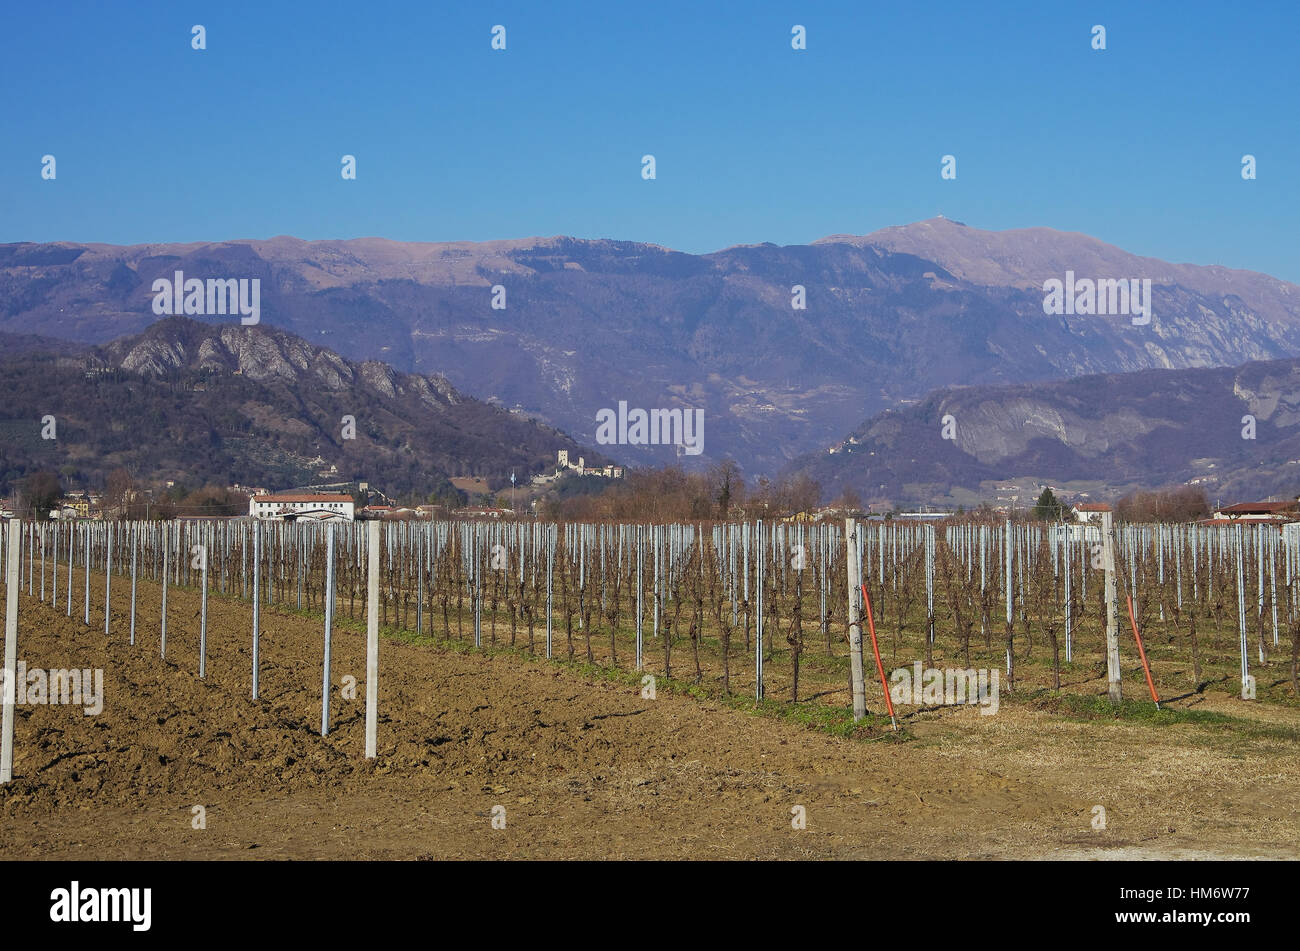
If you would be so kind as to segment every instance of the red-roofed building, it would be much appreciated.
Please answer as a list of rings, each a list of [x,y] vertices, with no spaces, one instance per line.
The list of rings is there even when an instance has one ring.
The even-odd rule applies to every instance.
[[[1108,503],[1083,502],[1072,506],[1076,522],[1082,524],[1100,524],[1102,514],[1112,512],[1112,506]]]
[[[1300,507],[1295,500],[1277,502],[1248,502],[1231,505],[1214,512],[1214,520],[1227,520],[1235,522],[1267,521],[1284,522],[1300,517]]]
[[[353,521],[355,514],[355,503],[351,495],[330,493],[283,493],[254,496],[249,499],[249,515],[254,518],[266,520],[294,520],[298,518],[308,518],[320,520],[336,520]]]
[[[1224,518],[1215,517],[1199,520],[1196,524],[1204,526],[1219,527],[1227,527],[1235,525],[1253,526],[1264,525],[1271,525],[1280,528],[1289,523],[1277,519],[1260,517],[1248,517]]]

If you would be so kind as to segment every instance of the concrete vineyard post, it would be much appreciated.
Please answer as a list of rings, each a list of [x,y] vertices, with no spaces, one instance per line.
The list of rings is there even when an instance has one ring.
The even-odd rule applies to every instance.
[[[110,634],[111,606],[112,547],[113,537],[113,527],[111,523],[106,526],[105,587],[104,631],[106,636]],[[44,577],[42,570],[42,592]]]
[[[935,637],[934,597],[935,561],[935,550],[936,536],[935,527],[931,525],[922,526],[924,534],[927,611],[927,643],[933,644]]]
[[[256,700],[259,696],[260,646],[260,545],[261,537],[260,526],[256,522],[253,526],[252,592],[252,697]]]
[[[483,554],[480,550],[479,538],[480,534],[480,525],[474,524],[470,538],[471,545],[469,551],[470,563],[469,567],[472,574],[473,589],[472,594],[474,609],[474,640],[476,648],[481,647],[482,641],[481,609],[482,599],[480,561]],[[522,590],[522,556],[521,558],[521,592]]]
[[[84,612],[83,623],[88,627],[90,623],[90,587],[91,565],[91,527],[87,524],[84,528],[83,558],[84,564],[84,599],[83,604]]]
[[[167,629],[167,607],[169,552],[170,548],[170,533],[169,526],[164,525],[161,533],[162,545],[162,560],[163,564],[160,618],[160,657],[165,660]]]
[[[1013,673],[1012,641],[1013,609],[1012,564],[1013,543],[1012,523],[1007,518],[1004,529],[1004,558],[1005,564],[1004,581],[1006,608],[1007,643],[1006,656],[1006,666],[1009,677]]]
[[[643,567],[644,527],[639,525],[636,528],[636,636],[636,670],[640,672],[643,668],[643,616],[644,612],[643,599]]]
[[[1239,610],[1240,663],[1242,692],[1242,699],[1247,699],[1249,694],[1249,676],[1248,638],[1246,620],[1244,573],[1243,564],[1244,556],[1243,552],[1244,540],[1242,528],[1239,524],[1236,528],[1236,554],[1237,586]]]
[[[860,582],[860,560],[858,538],[859,527],[855,518],[846,518],[845,528],[846,546],[846,566],[848,594],[848,628],[851,670],[851,684],[854,720],[859,720],[866,717],[865,691],[862,647],[861,604],[858,586]]]
[[[422,532],[415,532],[414,568],[416,575],[416,630],[417,638],[422,636],[423,577]]]
[[[1276,535],[1269,535],[1269,584],[1270,590],[1269,601],[1271,608],[1273,636],[1273,647],[1279,646],[1278,623],[1277,588],[1276,580],[1277,556],[1277,539]]]
[[[367,524],[368,572],[366,695],[365,758],[376,758],[378,652],[380,548],[380,522],[372,521]]]
[[[322,705],[321,736],[328,735],[329,721],[331,653],[332,641],[332,628],[334,605],[334,525],[327,526],[326,543],[325,615],[324,628],[324,652],[322,674]]]
[[[763,672],[763,626],[764,606],[763,601],[765,546],[765,532],[763,524],[760,519],[756,525],[757,552],[755,561],[756,601],[757,614],[756,621],[755,654],[756,676],[756,700],[762,700],[764,695]]]
[[[16,685],[17,631],[19,586],[21,582],[21,543],[23,524],[20,519],[14,518],[8,524],[8,535],[6,557],[6,596],[4,662],[3,707],[0,717],[0,783],[6,783],[12,780],[12,770]]]
[[[821,639],[825,640],[827,633],[827,570],[829,566],[828,549],[830,541],[829,526],[823,525],[818,527],[819,535],[818,555],[819,559],[819,630]]]
[[[66,617],[72,617],[72,590],[74,547],[75,528],[70,525],[68,536],[68,561],[67,584]]]
[[[657,639],[659,635],[659,624],[661,593],[660,595],[661,583],[660,577],[661,569],[661,546],[659,532],[659,526],[651,526],[651,540],[654,559],[653,600],[652,608],[653,612],[653,636]]]
[[[557,537],[556,527],[552,525],[547,527],[546,607],[546,658],[551,659],[553,655],[553,609],[554,565]]]
[[[201,566],[200,570],[201,596],[199,659],[199,679],[205,679],[206,673],[206,637],[208,593],[208,553],[210,538],[205,530],[200,536],[203,540],[200,547]]]
[[[1067,528],[1062,543],[1062,568],[1064,579],[1064,612],[1065,658],[1067,663],[1072,662],[1073,618],[1072,613],[1072,591],[1071,544]]]
[[[1118,704],[1122,698],[1122,675],[1119,652],[1117,589],[1115,555],[1115,532],[1112,513],[1101,512],[1104,582],[1104,593],[1106,609],[1106,627],[1108,690],[1110,701]]]
[[[985,594],[987,586],[987,527],[982,525],[979,528],[980,591],[982,608],[980,612],[981,628],[981,637],[986,634],[988,615],[987,603],[985,599]]]
[[[137,592],[137,566],[139,543],[139,523],[134,523],[131,530],[132,546],[131,579],[130,631],[130,644],[135,645],[136,606]]]
[[[1265,663],[1265,652],[1263,633],[1264,602],[1264,567],[1266,540],[1264,533],[1266,529],[1260,525],[1256,530],[1255,535],[1258,573],[1256,622],[1260,632],[1258,651],[1261,665]]]

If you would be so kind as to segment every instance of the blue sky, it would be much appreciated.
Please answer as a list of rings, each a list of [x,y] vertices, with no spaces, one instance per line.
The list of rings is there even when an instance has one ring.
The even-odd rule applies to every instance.
[[[648,241],[694,253],[764,240],[787,245],[944,215],[984,229],[1041,226],[1085,232],[1133,251],[1171,260],[1252,268],[1299,282],[1300,68],[1294,49],[1300,2],[1272,0],[1249,5],[1174,2],[676,3],[196,3],[174,2],[11,4],[0,37],[0,242],[65,240],[125,243],[271,237],[472,240],[560,234]],[[207,51],[190,49],[191,25],[207,27]],[[357,181],[339,177],[343,154],[357,156]],[[1107,26],[1107,51],[1091,50],[1092,25]],[[1241,156],[1256,155],[1259,178],[1242,181]],[[943,154],[957,156],[957,180],[939,178]],[[793,24],[807,27],[808,50],[789,47]],[[489,48],[494,24],[508,29],[504,53]],[[642,181],[640,159],[655,154],[658,178]],[[39,177],[44,154],[57,157],[57,180]]]

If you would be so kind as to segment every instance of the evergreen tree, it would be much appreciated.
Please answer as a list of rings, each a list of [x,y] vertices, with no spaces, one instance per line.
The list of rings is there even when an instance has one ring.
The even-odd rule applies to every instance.
[[[1054,521],[1060,521],[1064,516],[1067,508],[1057,499],[1050,488],[1045,487],[1039,497],[1033,511],[1034,518],[1039,520]]]

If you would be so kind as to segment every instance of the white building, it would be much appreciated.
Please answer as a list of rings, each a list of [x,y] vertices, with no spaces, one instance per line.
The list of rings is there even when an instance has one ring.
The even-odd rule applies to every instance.
[[[566,471],[572,471],[579,475],[593,475],[608,478],[623,478],[625,472],[624,467],[615,465],[596,466],[590,467],[585,467],[585,457],[578,457],[576,464],[570,460],[568,450],[557,450],[557,477]]]
[[[1095,503],[1083,502],[1073,506],[1076,524],[1086,524],[1101,525],[1103,514],[1112,512],[1112,506],[1107,503]]]
[[[284,493],[253,496],[249,501],[249,515],[254,518],[268,520],[305,519],[354,521],[355,516],[355,503],[351,495],[330,493],[311,494],[303,493]]]
[[[1102,541],[1102,534],[1099,520],[1096,524],[1088,521],[1078,521],[1051,526],[1048,530],[1050,539],[1055,543],[1068,541],[1082,541],[1093,543]]]
[[[1051,536],[1054,542],[1067,541],[1082,541],[1093,543],[1102,541],[1101,528],[1104,514],[1113,512],[1112,506],[1108,503],[1081,502],[1073,505],[1074,520],[1063,525],[1055,526],[1051,529]]]

